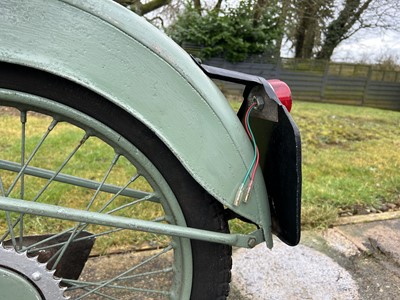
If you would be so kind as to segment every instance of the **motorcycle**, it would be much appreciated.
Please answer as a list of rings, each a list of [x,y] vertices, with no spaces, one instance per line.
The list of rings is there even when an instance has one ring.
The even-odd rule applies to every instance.
[[[291,104],[290,90],[285,83],[205,65],[193,58],[157,29],[127,9],[111,1],[81,0],[0,0],[0,11],[0,179],[0,299],[189,299],[225,299],[229,291],[232,246],[251,248],[263,242],[272,249],[272,233],[289,245],[296,245],[300,238],[301,150],[300,134],[289,112]],[[243,101],[237,115],[212,80],[217,79],[244,85]],[[230,233],[228,221],[234,219],[251,224],[249,233]]]

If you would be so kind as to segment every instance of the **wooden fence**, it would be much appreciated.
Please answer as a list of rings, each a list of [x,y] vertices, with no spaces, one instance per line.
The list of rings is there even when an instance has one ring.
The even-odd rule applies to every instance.
[[[264,63],[256,62],[229,63],[222,59],[215,58],[204,62],[206,64],[255,75],[258,75],[268,79],[276,78],[285,81],[291,88],[294,100],[313,101],[342,104],[358,105],[395,110],[400,111],[400,71],[394,71],[380,70],[371,65],[350,64],[336,63],[314,60],[281,59],[276,62],[268,62]],[[219,83],[222,89],[234,94],[240,93],[241,87],[233,84],[225,83]]]

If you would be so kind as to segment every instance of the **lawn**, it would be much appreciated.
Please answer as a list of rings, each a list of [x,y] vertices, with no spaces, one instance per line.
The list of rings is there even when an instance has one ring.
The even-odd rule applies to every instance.
[[[400,112],[360,107],[327,104],[295,102],[292,111],[292,115],[299,127],[302,136],[303,156],[303,206],[302,210],[303,228],[326,227],[333,223],[339,214],[358,214],[400,208]]]
[[[291,114],[300,129],[302,140],[303,178],[302,205],[302,229],[326,228],[335,222],[338,216],[370,213],[396,209],[400,209],[400,112],[361,107],[305,102],[294,102]],[[241,104],[236,99],[231,101],[233,109],[237,110]]]
[[[381,211],[400,208],[400,112],[358,107],[313,103],[295,102],[291,114],[301,130],[303,150],[303,174],[302,219],[303,229],[323,228],[332,224],[339,215],[343,215]],[[65,145],[74,145],[71,141],[80,139],[83,133],[78,130],[70,131],[61,126],[50,142],[55,144],[51,147],[57,151],[39,153],[33,163],[38,162],[42,165],[50,164],[59,165],[64,158]],[[10,115],[5,114],[0,120],[3,138],[8,140],[6,149],[2,149],[2,154],[7,158],[18,161],[19,145],[18,123],[14,132],[10,132]],[[97,167],[101,164],[107,165],[106,157],[112,158],[113,153],[112,149],[96,146],[96,141],[89,140],[90,151],[84,151],[87,163],[93,162]],[[27,149],[32,149],[40,136],[34,132],[43,132],[47,123],[40,117],[32,115],[26,133],[32,138],[27,141]],[[60,185],[59,192],[55,191],[58,185],[54,184],[52,190],[60,201],[80,203],[82,191]],[[88,173],[92,169],[86,165],[75,164],[73,160],[64,170],[70,174],[100,180],[103,174]],[[125,173],[125,164],[123,160],[111,177],[116,184],[122,184],[121,177],[129,177],[134,170]],[[248,227],[239,222],[233,222],[233,231],[247,231]],[[27,194],[36,194],[40,182],[31,184],[33,191],[26,190]],[[34,221],[30,226],[35,227],[38,233],[47,232],[45,227],[42,231]],[[148,215],[144,219],[153,219],[157,215]],[[237,108],[239,104],[233,100],[232,105]],[[5,175],[2,180],[8,180]]]

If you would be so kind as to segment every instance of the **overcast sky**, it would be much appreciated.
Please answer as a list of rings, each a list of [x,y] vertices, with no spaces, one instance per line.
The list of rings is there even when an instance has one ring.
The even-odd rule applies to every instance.
[[[386,58],[392,58],[400,65],[400,32],[392,30],[370,29],[364,29],[366,30],[361,30],[347,40],[343,41],[334,51],[332,58],[332,60],[340,62],[353,62],[376,63]],[[291,44],[285,43],[282,48],[281,55],[284,57],[293,57],[293,50],[290,49]]]
[[[385,58],[390,57],[396,60],[400,65],[400,32],[389,30],[382,31],[377,29],[374,30],[364,30],[359,32],[348,40],[342,42],[334,52],[333,56],[333,60],[344,61],[364,61],[369,63],[373,63]]]

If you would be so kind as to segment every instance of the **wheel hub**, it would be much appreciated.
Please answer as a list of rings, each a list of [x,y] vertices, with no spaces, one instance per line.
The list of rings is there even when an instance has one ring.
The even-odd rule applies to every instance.
[[[53,272],[47,270],[46,265],[39,263],[35,257],[31,258],[27,256],[25,252],[21,253],[16,252],[13,248],[5,248],[0,244],[0,290],[6,293],[6,299],[33,300],[63,300],[68,299],[63,296],[64,288],[61,288],[59,284],[61,280],[57,279],[53,276]]]

